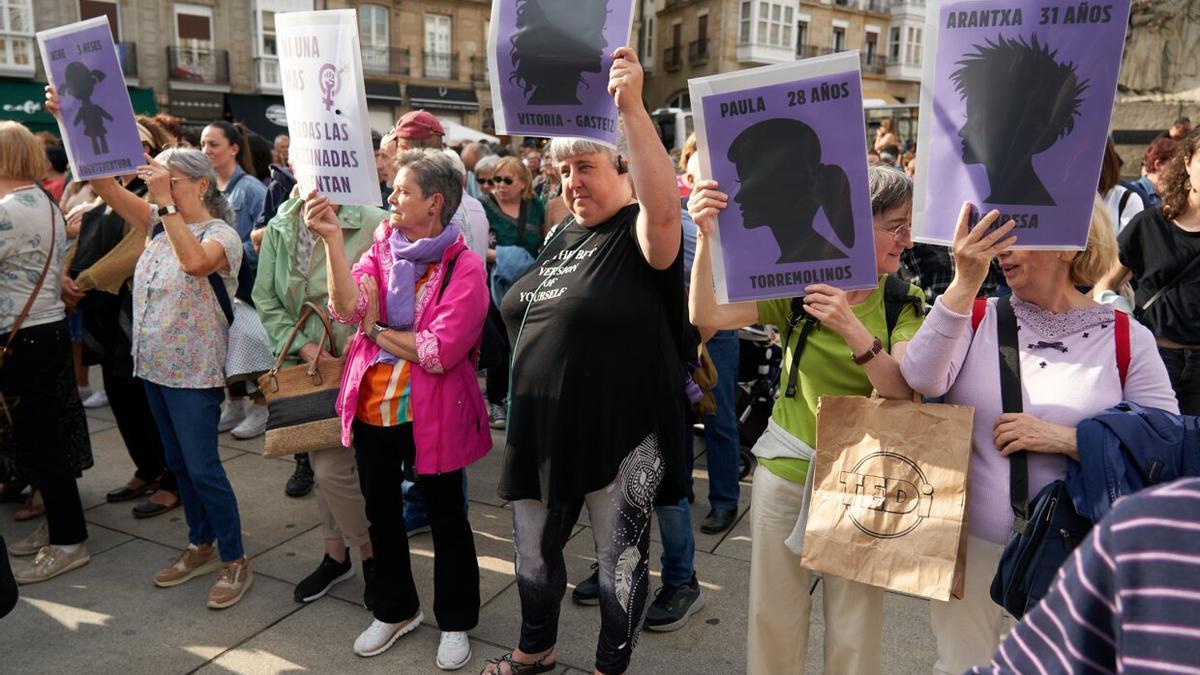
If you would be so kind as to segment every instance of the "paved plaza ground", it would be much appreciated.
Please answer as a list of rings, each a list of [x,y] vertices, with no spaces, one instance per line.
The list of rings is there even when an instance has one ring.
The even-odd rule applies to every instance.
[[[105,492],[124,483],[134,470],[107,407],[88,412],[96,464],[79,482],[90,533],[91,564],[79,570],[42,584],[22,587],[22,600],[11,615],[0,622],[0,672],[17,673],[349,673],[433,673],[439,633],[432,617],[432,540],[427,532],[412,539],[413,566],[426,612],[425,624],[378,658],[355,657],[351,644],[372,618],[361,605],[361,574],[337,587],[329,596],[306,606],[292,601],[293,585],[315,568],[323,551],[315,495],[297,500],[284,496],[283,486],[293,469],[292,459],[263,460],[261,438],[243,443],[223,433],[220,454],[239,500],[245,544],[255,575],[254,585],[240,605],[219,612],[206,609],[204,602],[212,579],[198,579],[173,589],[157,589],[150,580],[156,571],[171,561],[187,540],[182,509],[148,520],[133,519],[129,504],[105,504]],[[739,520],[732,530],[718,536],[700,534],[698,524],[707,510],[707,473],[700,443],[695,474],[697,502],[692,514],[697,538],[696,566],[706,605],[682,630],[665,634],[643,633],[630,673],[744,673],[750,538],[748,510],[753,485],[742,484]],[[518,637],[519,605],[514,573],[511,512],[496,495],[501,453],[498,449],[469,469],[470,513],[481,569],[482,612],[479,626],[471,633],[474,656],[461,673],[479,673],[485,660],[509,650]],[[888,594],[882,649],[886,673],[928,673],[935,657],[925,601]],[[599,622],[598,609],[576,606],[567,598],[561,615],[558,660],[562,673],[590,672]],[[592,558],[592,538],[585,511],[566,550],[571,582],[587,576]],[[821,672],[823,617],[819,587],[814,602],[808,672]],[[11,542],[37,525],[13,521],[14,506],[0,507],[0,532]],[[657,588],[659,536],[655,527],[651,551]],[[497,449],[503,443],[502,433],[493,434]]]

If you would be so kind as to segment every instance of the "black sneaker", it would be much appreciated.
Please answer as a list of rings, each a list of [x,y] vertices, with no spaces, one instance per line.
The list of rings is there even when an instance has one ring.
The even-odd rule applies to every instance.
[[[297,585],[294,592],[294,598],[296,602],[305,603],[312,602],[322,597],[335,585],[352,577],[354,572],[348,550],[344,562],[339,563],[326,554],[321,563],[315,571]]]
[[[695,574],[688,584],[677,586],[665,584],[660,588],[647,612],[643,626],[648,630],[658,632],[670,632],[683,627],[692,614],[702,609],[704,602]]]
[[[373,558],[367,558],[362,561],[364,584],[363,607],[368,610],[373,610],[374,606],[374,601],[373,596],[375,580],[375,570]]]
[[[598,563],[592,563],[591,567],[592,571],[591,575],[577,584],[575,588],[572,592],[572,600],[578,604],[588,606],[594,606],[599,604],[600,600],[600,592],[598,574]]]
[[[304,497],[312,491],[314,484],[314,477],[310,462],[306,456],[297,455],[296,460],[296,466],[293,474],[288,480],[285,487],[285,492],[287,496],[295,498]]]

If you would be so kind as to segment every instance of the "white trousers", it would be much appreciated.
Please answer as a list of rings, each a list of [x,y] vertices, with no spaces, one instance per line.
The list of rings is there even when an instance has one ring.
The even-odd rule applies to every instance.
[[[938,659],[933,670],[937,674],[958,675],[974,666],[989,664],[1003,637],[1016,621],[990,599],[990,587],[1004,547],[978,538],[968,536],[967,559],[963,598],[930,602],[931,627],[937,642]]]

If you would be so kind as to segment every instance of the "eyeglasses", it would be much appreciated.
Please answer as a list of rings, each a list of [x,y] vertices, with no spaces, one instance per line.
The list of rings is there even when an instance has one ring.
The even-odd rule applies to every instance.
[[[911,237],[912,231],[912,225],[911,222],[899,225],[893,228],[876,228],[884,232],[890,234],[893,242],[897,241],[904,237]]]

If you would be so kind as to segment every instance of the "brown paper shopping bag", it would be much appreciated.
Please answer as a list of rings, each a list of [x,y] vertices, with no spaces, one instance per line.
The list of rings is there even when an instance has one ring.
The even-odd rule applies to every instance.
[[[904,593],[944,601],[961,595],[965,567],[967,470],[971,451],[973,408],[965,406],[915,403],[911,401],[822,396],[819,403],[811,498],[804,540],[802,564],[811,569]]]

